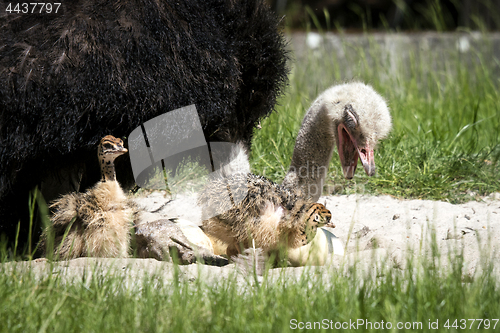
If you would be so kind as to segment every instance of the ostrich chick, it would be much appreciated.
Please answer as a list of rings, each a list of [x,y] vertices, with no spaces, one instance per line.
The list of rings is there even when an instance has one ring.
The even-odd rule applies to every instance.
[[[202,207],[203,217],[203,228],[206,233],[228,244],[227,253],[229,257],[241,253],[241,249],[254,246],[260,248],[266,253],[277,250],[281,247],[290,248],[296,248],[306,244],[314,238],[317,228],[329,223],[331,218],[331,213],[324,205],[300,198],[293,192],[263,177],[248,173],[237,173],[230,176],[216,179],[209,183],[199,197],[198,203]]]
[[[378,142],[386,137],[392,128],[390,112],[384,99],[371,87],[359,82],[354,82],[331,87],[320,94],[310,107],[305,116],[298,134],[289,170],[283,181],[282,186],[299,190],[305,196],[317,201],[321,195],[328,168],[335,146],[337,147],[345,178],[349,179],[353,178],[359,158],[367,174],[372,177],[375,173],[374,150]]]
[[[98,155],[102,177],[100,181],[84,193],[71,193],[63,196],[52,204],[50,208],[54,213],[52,219],[52,228],[54,235],[54,255],[62,259],[90,256],[97,257],[127,257],[129,248],[132,211],[127,202],[127,198],[116,179],[114,161],[117,157],[127,152],[127,149],[123,147],[123,141],[109,135],[101,139],[98,149]],[[39,247],[45,251],[49,230],[45,230]]]

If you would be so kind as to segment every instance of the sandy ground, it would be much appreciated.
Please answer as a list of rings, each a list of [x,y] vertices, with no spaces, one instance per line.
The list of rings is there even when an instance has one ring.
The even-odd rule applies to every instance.
[[[398,200],[388,196],[373,197],[357,196],[340,196],[321,198],[320,202],[326,201],[326,205],[332,212],[336,220],[335,234],[346,244],[346,258],[356,255],[363,259],[370,256],[373,248],[377,248],[385,252],[392,265],[396,268],[402,268],[406,265],[407,252],[410,251],[419,256],[429,255],[429,250],[433,237],[443,259],[443,265],[447,265],[448,254],[459,253],[463,250],[465,271],[472,275],[479,268],[482,259],[491,258],[497,263],[497,270],[500,263],[500,194],[494,194],[480,201],[471,201],[465,204],[455,205],[446,202],[423,200]]]
[[[434,238],[442,257],[444,266],[449,254],[463,251],[466,271],[472,275],[479,266],[482,259],[491,258],[500,265],[500,193],[496,193],[477,201],[471,201],[464,204],[455,205],[445,202],[425,200],[400,200],[387,196],[361,196],[357,195],[320,197],[319,203],[326,203],[326,207],[331,211],[336,228],[332,230],[345,246],[345,255],[341,260],[335,255],[332,262],[336,267],[342,263],[351,263],[354,258],[370,261],[373,256],[373,249],[377,249],[380,256],[390,260],[386,263],[403,269],[406,263],[407,251],[411,251],[417,255],[426,255]],[[160,193],[152,193],[146,201],[150,206],[142,206],[146,209],[167,217],[178,217],[187,219],[199,224],[201,212],[194,208],[196,202],[194,197],[182,196],[166,204]]]
[[[477,201],[471,201],[465,204],[455,205],[444,202],[423,200],[398,200],[388,196],[369,197],[357,195],[321,197],[319,202],[326,203],[327,208],[331,210],[336,227],[333,232],[345,246],[345,255],[331,255],[326,265],[319,269],[329,272],[333,269],[344,269],[356,261],[361,264],[359,269],[368,269],[376,263],[385,265],[394,269],[404,269],[408,251],[412,252],[419,258],[429,255],[430,245],[434,237],[442,259],[441,266],[447,266],[449,254],[460,253],[463,249],[464,261],[464,272],[471,275],[482,269],[481,262],[485,259],[492,259],[496,266],[495,272],[500,275],[500,193],[496,193]],[[173,265],[168,262],[162,262],[152,259],[111,259],[82,258],[51,265],[45,261],[36,261],[29,263],[21,263],[19,267],[31,267],[38,276],[71,272],[70,276],[82,276],[84,271],[93,271],[97,266],[108,270],[113,267],[112,274],[123,274],[125,283],[131,286],[138,285],[139,278],[147,274],[155,273],[170,281],[173,276]],[[179,195],[173,200],[161,192],[154,192],[135,200],[149,213],[145,214],[147,219],[168,218],[178,217],[189,220],[199,225],[201,214],[195,203],[196,197]],[[209,283],[215,282],[233,275],[242,282],[248,279],[234,263],[224,267],[217,267],[195,264],[180,267],[181,278],[190,281],[202,278]],[[298,277],[306,268],[272,269],[271,276],[277,277],[284,272],[291,277]],[[4,264],[3,269],[12,269],[16,264]]]

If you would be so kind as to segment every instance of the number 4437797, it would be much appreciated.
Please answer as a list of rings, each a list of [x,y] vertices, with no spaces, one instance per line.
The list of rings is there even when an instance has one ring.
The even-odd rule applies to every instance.
[[[457,329],[482,329],[480,328],[487,329],[491,329],[489,328],[495,329],[499,319],[467,319],[456,320],[452,322],[448,319],[443,326],[448,329],[454,328]]]
[[[9,3],[6,8],[6,12],[11,13],[53,13],[51,12],[57,13],[62,3],[19,3],[15,4]]]

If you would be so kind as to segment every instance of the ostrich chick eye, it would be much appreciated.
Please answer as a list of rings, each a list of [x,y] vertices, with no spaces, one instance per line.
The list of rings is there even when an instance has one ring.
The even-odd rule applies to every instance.
[[[343,117],[344,124],[349,128],[351,129],[355,129],[358,125],[358,116],[351,105],[350,104],[346,106]]]

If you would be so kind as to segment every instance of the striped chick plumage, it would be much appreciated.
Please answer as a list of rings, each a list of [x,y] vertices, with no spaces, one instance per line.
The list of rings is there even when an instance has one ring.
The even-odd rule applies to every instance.
[[[306,244],[314,238],[317,228],[329,223],[331,218],[331,213],[324,205],[303,199],[290,190],[263,177],[248,173],[237,173],[227,177],[222,177],[209,182],[204,191],[200,194],[198,202],[202,208],[203,220],[203,228],[206,233],[223,241],[228,244],[227,253],[229,257],[241,253],[241,249],[253,246],[261,248],[266,252],[276,250],[282,247],[296,248]]]

